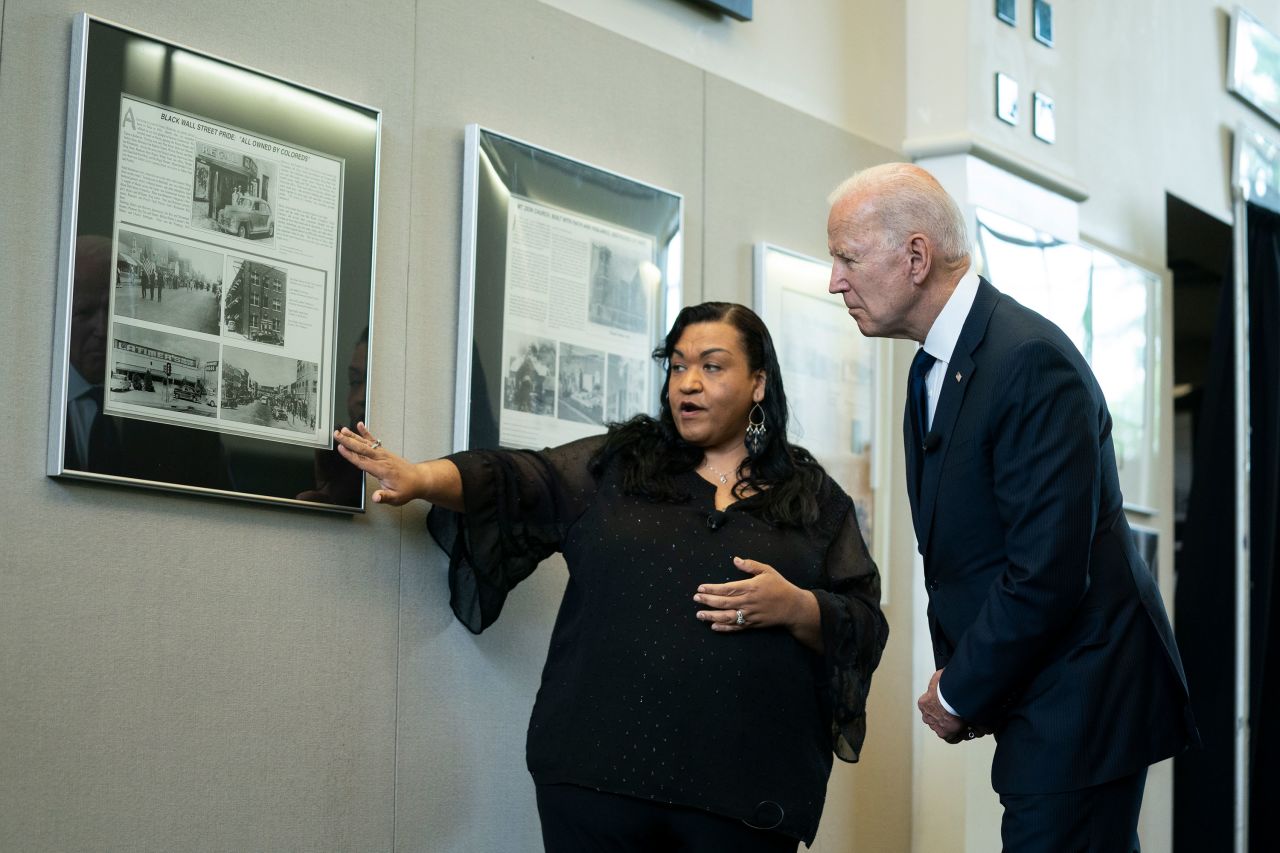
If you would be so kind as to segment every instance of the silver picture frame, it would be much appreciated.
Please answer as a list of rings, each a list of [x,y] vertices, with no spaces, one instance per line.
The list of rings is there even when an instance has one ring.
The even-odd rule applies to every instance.
[[[381,110],[90,15],[79,14],[73,24],[46,472],[50,476],[346,513],[364,511],[364,477],[333,450],[332,429],[367,418],[374,294]],[[299,218],[304,207],[313,215],[304,226]]]
[[[1034,137],[1048,144],[1054,144],[1056,140],[1056,107],[1054,99],[1039,91],[1033,93],[1032,129]]]
[[[1280,79],[1267,69],[1280,68],[1280,38],[1265,27],[1260,20],[1238,5],[1232,9],[1229,26],[1229,41],[1226,85],[1229,91],[1256,109],[1274,123],[1280,124]]]
[[[662,373],[652,354],[682,305],[683,195],[474,124],[465,128],[454,451],[490,447],[542,448],[604,431],[607,425],[640,413],[656,414]]]
[[[995,0],[994,7],[994,14],[997,19],[1010,26],[1016,27],[1017,19],[1017,9],[1016,0]]]
[[[995,105],[995,112],[998,119],[1012,126],[1017,126],[1019,122],[1019,85],[1013,77],[1002,72],[997,72],[994,79]]]
[[[1033,0],[1033,23],[1032,27],[1034,40],[1048,47],[1054,47],[1054,30],[1052,6],[1048,0]]]

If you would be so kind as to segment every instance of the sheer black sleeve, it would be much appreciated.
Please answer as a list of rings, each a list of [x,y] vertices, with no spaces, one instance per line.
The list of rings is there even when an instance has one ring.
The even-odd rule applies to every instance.
[[[888,636],[888,626],[880,608],[880,577],[863,541],[852,502],[836,487],[834,496],[823,495],[829,508],[835,500],[846,509],[834,520],[835,532],[826,557],[827,588],[814,590],[820,609],[826,683],[824,693],[832,719],[832,747],[836,757],[848,762],[857,762],[866,732],[865,705],[873,672],[878,664]]]
[[[561,549],[564,535],[593,499],[597,487],[586,463],[604,441],[601,435],[539,452],[498,450],[468,451],[447,457],[457,466],[462,478],[464,511],[460,513],[434,506],[427,516],[427,527],[434,539],[449,556],[450,604],[457,618],[473,633],[480,633],[498,617],[508,592],[531,573],[542,560]]]

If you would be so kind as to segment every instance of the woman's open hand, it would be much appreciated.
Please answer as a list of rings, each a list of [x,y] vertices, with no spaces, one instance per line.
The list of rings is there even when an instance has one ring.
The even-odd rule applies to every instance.
[[[735,632],[753,628],[779,626],[787,628],[799,640],[812,648],[820,648],[820,616],[816,599],[813,594],[794,585],[769,565],[740,557],[734,557],[734,566],[749,576],[742,580],[721,584],[704,584],[699,586],[693,601],[714,609],[698,610],[697,619],[710,623],[712,630],[719,632]]]
[[[398,506],[423,495],[422,473],[418,465],[386,449],[370,432],[363,422],[358,422],[355,433],[345,427],[334,433],[338,451],[342,456],[354,465],[375,478],[379,483],[379,487],[373,494],[372,501]]]

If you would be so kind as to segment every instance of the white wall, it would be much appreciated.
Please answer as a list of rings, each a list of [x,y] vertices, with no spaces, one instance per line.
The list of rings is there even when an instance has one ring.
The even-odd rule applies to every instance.
[[[900,148],[904,110],[902,79],[909,55],[904,51],[903,18],[896,1],[852,2],[845,0],[761,0],[753,5],[754,17],[751,22],[739,22],[681,0],[540,0],[661,51],[891,149]]]

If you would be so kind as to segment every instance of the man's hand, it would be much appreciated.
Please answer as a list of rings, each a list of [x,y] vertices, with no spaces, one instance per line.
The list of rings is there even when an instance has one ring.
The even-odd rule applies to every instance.
[[[922,720],[940,738],[954,744],[978,736],[978,731],[970,727],[960,718],[949,713],[942,705],[938,697],[938,683],[943,670],[938,670],[933,675],[926,691],[918,700],[917,704],[922,716]]]

